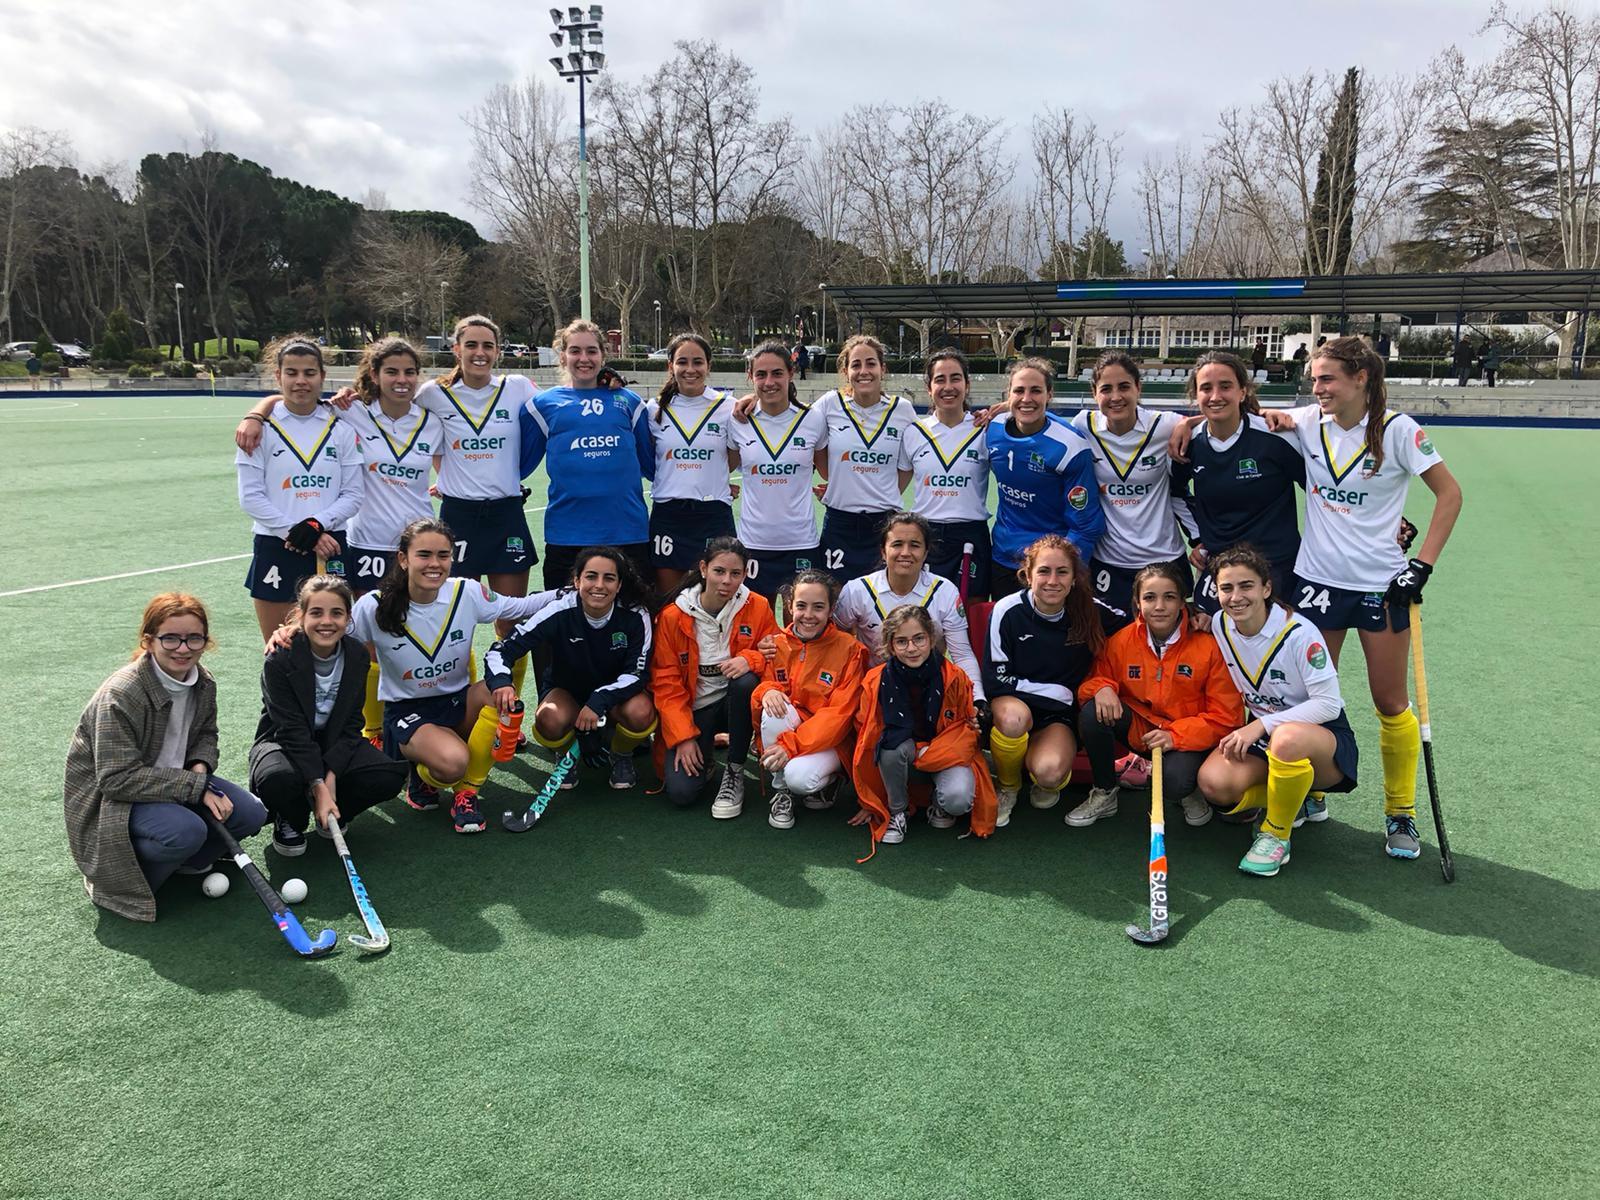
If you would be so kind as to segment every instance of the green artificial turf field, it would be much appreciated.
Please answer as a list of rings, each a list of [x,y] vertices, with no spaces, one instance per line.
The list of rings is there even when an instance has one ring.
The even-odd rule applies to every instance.
[[[1600,1188],[1590,1145],[1600,997],[1593,766],[1600,756],[1588,676],[1595,662],[1596,431],[1437,428],[1433,437],[1466,487],[1467,507],[1425,607],[1436,749],[1460,878],[1442,884],[1426,816],[1424,859],[1405,865],[1382,856],[1380,761],[1359,655],[1346,656],[1344,690],[1364,756],[1361,789],[1295,838],[1294,863],[1273,881],[1238,874],[1245,830],[1169,823],[1174,935],[1165,947],[1141,950],[1121,933],[1145,902],[1143,797],[1125,798],[1118,818],[1081,831],[1027,808],[988,842],[926,829],[858,867],[866,839],[836,813],[803,813],[795,831],[772,831],[755,803],[734,823],[584,783],[527,835],[453,836],[444,811],[418,815],[395,802],[355,824],[351,848],[395,943],[385,958],[295,959],[242,879],[217,902],[180,877],[163,890],[158,924],[130,924],[87,903],[66,848],[61,815],[62,758],[78,713],[99,682],[128,656],[141,606],[155,591],[184,586],[209,602],[220,647],[206,659],[221,684],[223,772],[240,780],[258,709],[259,643],[243,580],[249,526],[235,504],[229,433],[244,399],[150,397],[76,400],[26,395],[0,401],[12,469],[0,531],[0,809],[4,822],[0,901],[0,1197],[1062,1197],[1588,1197]],[[259,837],[247,847],[276,883],[300,874],[312,890],[298,910],[308,928],[361,929],[343,874],[325,842],[285,865]],[[544,776],[526,756],[489,780],[487,811],[516,804]],[[207,566],[21,594],[18,590],[206,559]],[[1410,516],[1425,519],[1427,492],[1418,486]]]

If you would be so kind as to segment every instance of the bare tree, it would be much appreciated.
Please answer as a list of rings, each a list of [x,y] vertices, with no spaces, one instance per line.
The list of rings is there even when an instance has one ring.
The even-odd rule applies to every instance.
[[[564,100],[531,75],[518,86],[497,85],[466,119],[472,135],[471,203],[492,219],[534,285],[553,324],[560,325],[577,282],[576,152],[573,138],[566,132]]]
[[[1219,216],[1222,211],[1223,182],[1205,161],[1197,162],[1186,145],[1179,144],[1167,160],[1145,159],[1135,189],[1144,220],[1145,235],[1153,269],[1158,273],[1192,277],[1213,274],[1217,270],[1215,244],[1219,231]]]
[[[1000,135],[1000,121],[956,111],[942,101],[933,99],[904,106],[872,105],[853,109],[843,124],[853,132],[840,145],[850,200],[848,229],[885,283],[928,283],[973,280],[993,261],[994,229],[991,222],[994,207],[1004,201],[1015,172],[1015,160],[995,152]],[[908,321],[919,333],[922,353],[926,356],[933,320]]]
[[[51,225],[50,219],[41,202],[48,182],[47,169],[65,163],[70,153],[64,134],[32,127],[23,127],[0,132],[0,323],[8,340],[15,340],[11,298]]]
[[[454,291],[462,282],[468,257],[463,249],[422,229],[408,229],[381,213],[363,214],[356,231],[356,282],[362,296],[380,315],[399,315],[403,329],[423,328],[426,324],[425,316],[441,290]]]

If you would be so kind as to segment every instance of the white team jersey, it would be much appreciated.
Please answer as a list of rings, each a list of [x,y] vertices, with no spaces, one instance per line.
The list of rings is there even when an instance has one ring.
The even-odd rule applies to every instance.
[[[945,635],[947,656],[968,675],[974,685],[974,699],[985,699],[980,667],[971,646],[965,614],[962,610],[956,585],[941,576],[933,575],[925,566],[912,589],[905,594],[895,594],[889,587],[887,571],[882,570],[851,580],[842,588],[833,615],[835,623],[855,636],[868,650],[874,661],[883,661],[881,629],[885,617],[897,607],[911,603],[925,608]]]
[[[1306,463],[1306,520],[1295,571],[1305,582],[1362,592],[1383,591],[1408,561],[1395,542],[1411,478],[1443,462],[1425,432],[1409,414],[1387,413],[1382,444],[1385,458],[1376,474],[1366,453],[1367,418],[1345,431],[1313,405],[1292,409],[1299,446]]]
[[[758,407],[751,412],[749,422],[732,422],[731,444],[740,456],[742,480],[737,529],[740,540],[747,548],[763,550],[794,550],[815,548],[819,541],[812,488],[815,451],[826,444],[825,417],[819,406],[790,405],[776,415],[767,414]]]
[[[428,491],[432,454],[442,452],[443,432],[440,419],[413,404],[405,415],[397,419],[386,417],[379,406],[356,402],[341,417],[350,423],[360,438],[365,466],[365,494],[361,508],[349,525],[349,544],[363,549],[397,550],[401,532],[411,521],[434,515]]]
[[[901,442],[898,468],[914,471],[911,509],[934,522],[987,521],[989,473],[987,441],[969,413],[956,426],[948,426],[931,414],[914,420]]]
[[[1268,615],[1260,631],[1248,637],[1240,633],[1226,613],[1219,613],[1210,627],[1230,674],[1252,715],[1260,720],[1268,733],[1286,721],[1322,724],[1337,717],[1344,709],[1337,674],[1323,636],[1313,624],[1275,604],[1268,604]]]
[[[235,452],[240,504],[253,521],[253,533],[283,537],[293,525],[308,518],[317,518],[330,531],[342,530],[359,509],[363,497],[362,458],[356,431],[330,407],[319,405],[309,416],[295,416],[281,400],[268,413],[257,450]]]
[[[685,499],[731,503],[727,449],[729,445],[733,400],[728,394],[707,389],[702,396],[691,398],[676,396],[667,404],[664,415],[659,400],[647,403],[648,426],[654,443],[656,468],[651,490],[652,501]]]
[[[1072,421],[1073,428],[1090,443],[1106,523],[1093,557],[1112,566],[1133,569],[1181,557],[1185,552],[1177,511],[1187,514],[1187,506],[1174,506],[1170,488],[1171,465],[1166,442],[1179,417],[1177,413],[1152,411],[1139,407],[1133,427],[1125,435],[1110,432],[1104,417],[1095,410],[1080,411]]]
[[[416,391],[415,404],[441,419],[443,429],[444,456],[438,477],[441,494],[457,499],[490,500],[521,495],[519,413],[539,389],[523,375],[505,375],[481,388],[469,388],[460,382],[447,386],[431,380]]]
[[[916,419],[916,411],[906,398],[885,396],[873,407],[864,410],[836,391],[827,392],[815,404],[823,412],[826,429],[829,476],[824,502],[829,507],[855,513],[894,511],[901,508],[901,491],[898,480],[902,439]]]
[[[389,702],[450,695],[470,685],[473,636],[476,626],[498,620],[523,620],[549,604],[557,593],[552,590],[525,597],[500,596],[478,581],[455,577],[447,581],[431,604],[410,603],[402,636],[379,629],[375,620],[379,592],[368,592],[358,599],[352,611],[352,635],[371,646],[380,669],[379,699]]]

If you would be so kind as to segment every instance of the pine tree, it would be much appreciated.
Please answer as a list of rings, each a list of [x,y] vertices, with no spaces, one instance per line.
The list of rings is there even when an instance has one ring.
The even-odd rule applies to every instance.
[[[1351,255],[1356,186],[1356,168],[1359,137],[1359,71],[1351,67],[1346,73],[1329,120],[1325,145],[1319,157],[1317,177],[1307,231],[1304,271],[1311,275],[1338,275],[1347,271]]]

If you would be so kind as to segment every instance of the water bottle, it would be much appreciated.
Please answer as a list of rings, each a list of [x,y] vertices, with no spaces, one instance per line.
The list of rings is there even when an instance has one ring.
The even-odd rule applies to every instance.
[[[502,763],[511,761],[516,753],[525,712],[524,702],[517,700],[512,706],[510,712],[501,716],[497,726],[492,751],[494,761]]]

